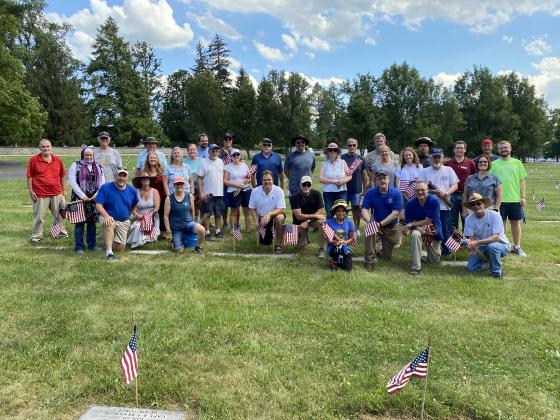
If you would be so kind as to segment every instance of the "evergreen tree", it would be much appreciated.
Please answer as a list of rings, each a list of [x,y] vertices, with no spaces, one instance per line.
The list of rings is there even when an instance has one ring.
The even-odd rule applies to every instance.
[[[333,82],[326,88],[321,87],[317,82],[312,91],[311,98],[313,105],[313,120],[315,144],[321,146],[333,138],[339,139],[343,133],[344,107],[341,92]]]
[[[99,29],[93,46],[92,59],[86,69],[87,78],[89,85],[89,96],[88,107],[93,118],[93,132],[108,128],[117,144],[137,145],[143,138],[149,136],[161,137],[161,132],[153,121],[149,95],[140,75],[135,69],[130,46],[118,34],[118,26],[110,16]]]
[[[210,64],[208,55],[208,51],[203,46],[202,42],[198,41],[196,45],[196,53],[195,64],[193,68],[190,69],[195,76],[204,72],[210,71]]]
[[[165,135],[169,137],[171,144],[182,144],[188,142],[189,136],[194,139],[193,133],[189,133],[186,128],[186,123],[189,115],[185,91],[186,91],[186,86],[191,76],[186,70],[179,70],[168,77],[165,90],[162,99],[162,110],[160,116],[160,124]]]
[[[549,136],[550,140],[546,143],[544,156],[548,158],[555,158],[557,163],[560,159],[560,108],[556,108],[551,111],[549,117]]]
[[[138,42],[133,45],[132,52],[133,60],[136,70],[140,75],[144,88],[149,94],[152,110],[158,115],[161,107],[162,94],[161,90],[162,86],[161,75],[161,60],[156,57],[153,47],[146,42]]]
[[[372,97],[366,93],[359,91],[355,91],[350,96],[348,102],[345,123],[345,137],[353,137],[359,140],[359,146],[368,147],[373,133],[375,132],[376,126],[376,120]]]
[[[256,125],[255,129],[257,138],[261,139],[265,137],[272,139],[275,144],[280,144],[279,139],[279,134],[281,126],[281,108],[276,90],[273,81],[266,77],[260,81],[257,89],[256,108]]]
[[[293,73],[286,77],[283,71],[278,80],[278,90],[280,95],[281,113],[281,129],[279,133],[280,143],[284,145],[288,150],[290,142],[291,136],[300,133],[310,137],[311,131],[310,127],[311,123],[310,96],[308,92],[309,84],[300,74]]]
[[[239,143],[249,148],[256,143],[258,143],[255,133],[256,93],[249,77],[243,68],[241,68],[237,79],[235,88],[231,92],[228,103],[229,124],[228,128],[235,133],[236,143]]]
[[[215,78],[218,82],[223,93],[224,98],[227,98],[231,89],[230,74],[229,68],[230,62],[229,58],[230,52],[223,38],[216,34],[210,44],[208,45],[207,54],[210,70]]]

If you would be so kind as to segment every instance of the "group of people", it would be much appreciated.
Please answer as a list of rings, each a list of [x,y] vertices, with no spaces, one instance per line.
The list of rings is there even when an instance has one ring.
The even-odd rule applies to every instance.
[[[158,140],[149,136],[144,142],[145,148],[137,158],[132,186],[128,183],[129,173],[117,151],[110,147],[110,133],[102,132],[98,135],[99,147],[82,148],[80,159],[72,163],[67,174],[60,158],[53,154],[50,140],[42,139],[39,145],[40,153],[30,159],[27,173],[29,193],[33,202],[34,218],[31,243],[39,242],[42,238],[46,212],[50,210],[58,227],[58,236],[67,235],[61,215],[64,211],[74,225],[75,252],[85,252],[84,231],[88,250],[96,250],[96,222],[102,222],[106,259],[116,261],[115,251],[122,251],[128,243],[132,249],[162,238],[172,241],[173,251],[180,252],[193,246],[196,253],[203,253],[204,241],[223,238],[224,232],[230,226],[232,234],[241,236],[241,213],[244,217],[245,234],[250,234],[254,228],[260,245],[273,245],[274,252],[281,253],[283,244],[289,243],[300,249],[309,245],[309,231],[318,231],[318,258],[330,257],[328,266],[348,270],[352,269],[352,246],[360,235],[360,223],[365,222],[365,269],[372,270],[379,260],[390,260],[394,249],[401,246],[403,236],[410,236],[411,275],[420,274],[422,262],[438,262],[441,256],[457,250],[457,243],[469,249],[468,269],[474,272],[488,267],[494,277],[502,277],[501,258],[511,251],[525,257],[521,245],[521,223],[525,201],[525,171],[521,162],[511,156],[511,144],[504,140],[498,144],[498,156],[493,154],[493,140],[485,139],[482,143],[482,154],[473,160],[466,157],[467,143],[458,140],[454,145],[452,158],[444,162],[444,152],[427,137],[416,139],[415,148],[407,147],[398,155],[390,149],[384,134],[378,133],[373,136],[374,149],[362,158],[357,139],[348,138],[344,155],[336,142],[330,142],[324,150],[325,160],[320,163],[319,181],[322,185],[322,193],[313,188],[312,176],[316,166],[315,154],[308,149],[309,141],[304,135],[296,135],[292,140],[293,151],[283,161],[268,137],[261,141],[261,151],[254,156],[249,167],[240,150],[234,147],[232,133],[225,133],[222,146],[210,144],[205,133],[199,134],[197,144],[188,144],[186,158],[181,147],[173,147],[169,160],[157,148]],[[286,224],[284,185],[287,179],[293,224]],[[505,233],[506,220],[511,224],[513,243],[511,247]],[[70,202],[66,204],[66,175],[72,191]]]

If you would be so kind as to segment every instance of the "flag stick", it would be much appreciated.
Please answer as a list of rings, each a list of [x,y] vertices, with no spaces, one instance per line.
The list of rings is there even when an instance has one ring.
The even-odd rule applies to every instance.
[[[135,379],[135,390],[136,404],[136,408],[138,408],[138,373]]]
[[[431,337],[429,337],[428,340],[428,347],[429,351],[428,356],[428,362],[426,372],[426,376],[424,386],[422,401],[421,408],[421,419],[425,418],[424,417],[424,412],[425,402],[427,391],[427,387],[429,375],[429,371],[431,358]]]
[[[233,251],[235,254],[236,250],[236,241],[235,236],[232,235],[233,245]]]

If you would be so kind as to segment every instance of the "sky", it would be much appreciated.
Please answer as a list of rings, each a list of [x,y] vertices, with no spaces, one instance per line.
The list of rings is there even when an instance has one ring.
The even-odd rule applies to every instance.
[[[242,65],[256,83],[272,69],[303,74],[311,84],[343,81],[368,72],[377,77],[392,64],[405,62],[417,68],[421,75],[449,85],[460,75],[474,66],[486,66],[495,74],[512,71],[529,79],[552,107],[560,106],[560,0],[324,0],[84,0],[51,0],[47,8],[47,17],[53,21],[70,23],[74,29],[68,36],[68,42],[77,58],[87,62],[98,27],[111,15],[116,21],[122,36],[129,42],[147,41],[155,47],[165,75],[194,66],[195,44],[199,41],[206,45],[217,32],[223,37],[231,51],[232,70],[237,72]]]

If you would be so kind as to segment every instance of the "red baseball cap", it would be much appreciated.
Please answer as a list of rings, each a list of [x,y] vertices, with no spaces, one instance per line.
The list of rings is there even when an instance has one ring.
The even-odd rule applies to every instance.
[[[493,145],[493,141],[491,139],[487,138],[483,140],[481,144],[483,145],[486,144]]]

